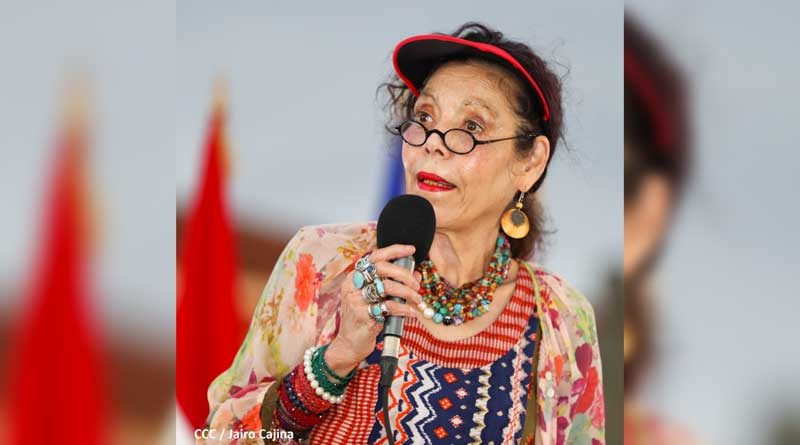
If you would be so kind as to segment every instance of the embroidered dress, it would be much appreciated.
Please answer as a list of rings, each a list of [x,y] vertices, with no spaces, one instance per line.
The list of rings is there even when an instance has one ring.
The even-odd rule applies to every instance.
[[[397,372],[394,377],[389,403],[390,419],[397,444],[460,444],[517,443],[521,434],[538,324],[531,280],[526,270],[521,267],[512,297],[500,315],[490,326],[472,337],[457,341],[444,341],[434,338],[417,319],[406,319]],[[379,363],[382,346],[382,334],[379,334],[375,351],[363,361],[348,391],[354,391],[360,397],[347,397],[341,405],[334,406],[311,435],[312,443],[338,444],[357,443],[386,444],[382,409],[376,388],[380,375]]]
[[[509,302],[492,324],[474,336],[453,342],[434,339],[417,319],[406,319],[398,369],[394,377],[390,402],[390,420],[397,444],[518,443],[522,431],[531,379],[536,377],[537,426],[534,443],[543,445],[582,444],[603,444],[604,419],[600,361],[593,311],[584,297],[555,275],[537,265],[521,261],[515,288]],[[375,222],[305,227],[294,236],[281,255],[256,307],[248,334],[230,368],[215,379],[208,391],[210,410],[207,426],[215,430],[256,431],[275,428],[275,416],[269,425],[261,425],[261,408],[275,402],[281,380],[301,363],[308,346],[328,344],[338,330],[338,290],[359,257],[375,248]],[[382,422],[383,415],[377,393],[382,338],[380,334],[375,350],[361,364],[341,404],[332,406],[308,434],[309,443],[387,443]],[[257,444],[274,442],[244,435],[242,439],[198,439],[198,443]],[[537,370],[532,374],[532,355],[537,342],[541,342]],[[541,339],[535,336],[541,323]],[[275,443],[305,443],[295,440]]]

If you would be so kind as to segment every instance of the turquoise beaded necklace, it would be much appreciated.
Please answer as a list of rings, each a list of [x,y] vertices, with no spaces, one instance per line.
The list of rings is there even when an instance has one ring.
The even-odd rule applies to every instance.
[[[503,234],[499,234],[496,241],[496,247],[488,266],[485,274],[482,278],[455,288],[441,277],[430,259],[423,261],[417,266],[422,276],[421,285],[421,295],[426,307],[423,311],[427,318],[432,318],[437,324],[452,325],[459,325],[482,315],[489,311],[495,289],[507,278],[510,265],[511,251],[509,241]]]

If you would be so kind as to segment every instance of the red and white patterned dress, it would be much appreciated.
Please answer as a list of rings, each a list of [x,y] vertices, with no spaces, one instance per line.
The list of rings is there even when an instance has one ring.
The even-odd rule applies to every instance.
[[[406,319],[397,372],[392,385],[389,406],[390,419],[396,444],[510,444],[518,442],[524,420],[538,325],[531,276],[521,267],[511,299],[494,322],[474,336],[458,341],[437,340],[415,317]],[[311,443],[330,444],[386,444],[382,407],[379,402],[377,386],[380,375],[379,361],[382,347],[382,334],[378,335],[376,350],[362,362],[342,404],[333,407],[311,433]]]

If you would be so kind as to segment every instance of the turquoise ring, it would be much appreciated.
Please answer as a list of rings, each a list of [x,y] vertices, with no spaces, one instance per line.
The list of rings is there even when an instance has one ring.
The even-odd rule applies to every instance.
[[[368,306],[369,316],[379,323],[385,323],[385,316],[389,313],[384,303],[377,304],[373,303]]]
[[[365,255],[356,262],[355,266],[355,270],[352,278],[354,287],[357,289],[361,289],[366,285],[372,283],[377,277],[375,266],[369,261],[369,255]]]
[[[381,299],[385,298],[385,290],[384,285],[380,277],[376,276],[374,280],[371,284],[374,286],[377,293]]]

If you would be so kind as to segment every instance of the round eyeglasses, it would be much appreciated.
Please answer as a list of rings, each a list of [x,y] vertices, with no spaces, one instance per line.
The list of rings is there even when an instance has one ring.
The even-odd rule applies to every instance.
[[[412,120],[408,120],[393,128],[392,134],[399,135],[407,143],[412,146],[417,147],[424,145],[428,138],[433,133],[437,133],[442,139],[447,149],[456,154],[467,154],[474,150],[475,146],[513,139],[526,138],[532,139],[538,135],[532,133],[504,138],[489,140],[477,140],[472,133],[462,129],[454,128],[448,130],[444,132],[436,129],[432,129],[428,130],[422,123]]]

